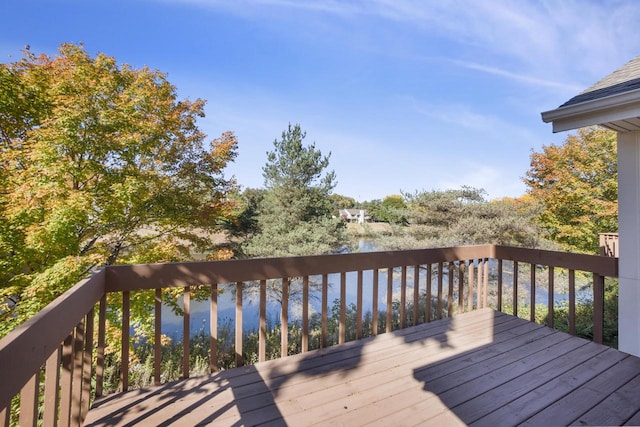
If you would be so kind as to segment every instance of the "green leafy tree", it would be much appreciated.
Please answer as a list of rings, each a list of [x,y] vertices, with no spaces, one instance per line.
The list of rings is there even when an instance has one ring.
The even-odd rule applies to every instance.
[[[371,210],[371,213],[377,221],[386,222],[397,225],[404,225],[408,222],[405,216],[406,212],[406,206],[404,197],[401,195],[388,195],[378,204],[374,204]]]
[[[498,244],[531,247],[551,247],[550,243],[543,238],[544,234],[534,221],[539,211],[537,204],[528,199],[486,201],[484,190],[470,187],[463,187],[459,190],[427,191],[405,194],[406,204],[405,215],[408,223],[408,227],[395,227],[391,235],[379,237],[378,244],[388,249],[398,249],[432,247],[442,247],[477,244]]]
[[[302,142],[306,135],[298,125],[290,126],[283,132],[281,140],[274,140],[274,150],[267,153],[267,162],[263,168],[263,174],[265,181],[265,191],[257,214],[258,232],[246,240],[242,246],[244,254],[252,257],[302,255],[328,253],[336,250],[345,243],[346,239],[343,223],[334,217],[333,204],[330,195],[335,185],[335,173],[326,171],[329,165],[329,155],[325,156],[312,144],[305,146]]]
[[[20,61],[0,65],[0,266],[0,304],[15,300],[18,305],[0,307],[2,334],[41,308],[96,266],[131,261],[171,261],[188,257],[191,250],[204,250],[212,245],[206,234],[231,212],[225,196],[235,184],[223,177],[223,169],[236,156],[237,140],[230,131],[209,143],[196,125],[197,119],[204,116],[204,100],[179,100],[175,88],[162,73],[145,68],[135,69],[104,54],[92,57],[80,45],[62,44],[58,56],[35,55],[27,50]]]
[[[337,194],[333,193],[335,194],[330,194],[330,198],[332,201],[332,206],[333,210],[337,215],[338,209],[351,209],[356,207],[356,199],[346,196]]]
[[[531,154],[531,165],[524,180],[532,197],[542,202],[544,209],[539,217],[540,224],[549,231],[550,237],[559,243],[567,250],[583,252],[597,253],[599,248],[598,233],[605,232],[616,232],[618,227],[617,216],[617,167],[616,136],[614,132],[598,127],[579,129],[576,134],[569,135],[562,145],[554,145],[544,146],[541,153],[535,152]]]

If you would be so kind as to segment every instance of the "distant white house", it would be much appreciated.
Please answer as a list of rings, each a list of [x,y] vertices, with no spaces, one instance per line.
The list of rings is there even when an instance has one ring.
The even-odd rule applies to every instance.
[[[355,223],[364,223],[368,221],[369,217],[367,214],[366,210],[362,209],[339,209],[339,216],[345,221]]]

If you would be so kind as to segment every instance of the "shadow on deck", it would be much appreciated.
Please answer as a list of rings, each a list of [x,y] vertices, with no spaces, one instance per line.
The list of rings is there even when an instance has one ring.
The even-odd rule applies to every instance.
[[[97,401],[84,423],[91,426],[136,424],[157,425],[292,425],[333,424],[356,425],[450,425],[454,424],[511,425],[526,423],[534,425],[585,424],[639,424],[640,418],[640,359],[621,352],[489,309],[484,309],[442,320],[320,350],[221,372],[207,377],[193,378],[147,389],[109,396]]]

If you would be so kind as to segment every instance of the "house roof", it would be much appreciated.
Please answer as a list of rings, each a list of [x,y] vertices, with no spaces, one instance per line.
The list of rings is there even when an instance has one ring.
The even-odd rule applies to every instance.
[[[640,130],[640,55],[599,81],[581,93],[570,99],[556,109],[541,113],[544,122],[553,124],[553,131],[558,132],[593,125],[600,125],[619,132],[624,132]]]

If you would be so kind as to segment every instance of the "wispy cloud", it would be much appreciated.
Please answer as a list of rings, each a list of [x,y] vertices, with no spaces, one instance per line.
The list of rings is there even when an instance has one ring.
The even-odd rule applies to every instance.
[[[547,87],[549,88],[560,89],[569,93],[574,93],[585,88],[575,84],[559,82],[530,76],[505,70],[495,67],[475,63],[466,61],[456,60],[451,60],[451,62],[466,68],[479,71],[497,76],[503,77],[530,85]]]
[[[271,20],[303,20],[311,27],[331,15],[340,16],[350,25],[358,20],[357,31],[363,31],[367,16],[400,23],[423,37],[450,41],[457,46],[449,55],[458,65],[525,84],[563,90],[582,90],[600,77],[616,68],[638,53],[634,49],[640,42],[640,31],[631,36],[624,28],[633,28],[640,20],[640,10],[634,2],[590,2],[579,0],[565,0],[561,2],[490,0],[425,2],[420,0],[356,0],[348,2],[333,0],[238,0],[231,2],[219,0],[163,0],[194,4],[201,7],[222,9],[263,22]],[[411,47],[419,57],[426,42],[419,37]],[[378,32],[377,23],[372,23],[368,31]],[[577,76],[575,70],[581,71]]]

